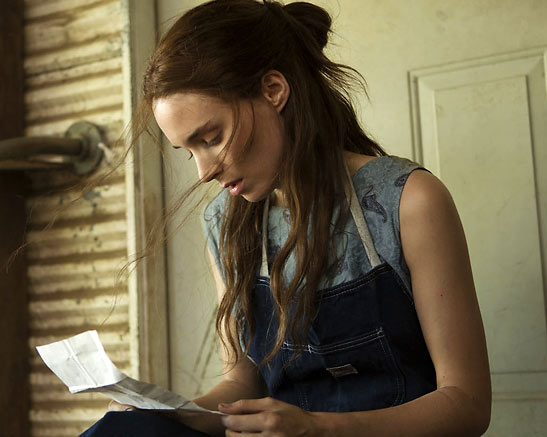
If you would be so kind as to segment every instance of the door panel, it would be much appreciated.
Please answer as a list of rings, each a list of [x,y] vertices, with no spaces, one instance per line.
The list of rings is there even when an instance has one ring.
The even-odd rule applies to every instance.
[[[485,326],[492,375],[494,403],[491,435],[537,435],[531,429],[545,423],[545,396],[547,392],[547,343],[545,309],[545,242],[540,239],[545,230],[540,188],[537,184],[536,170],[541,175],[545,173],[547,161],[537,159],[547,147],[547,137],[542,129],[534,134],[532,121],[547,112],[547,104],[544,74],[536,74],[545,66],[545,52],[541,49],[508,55],[483,58],[450,66],[411,72],[412,94],[416,155],[443,180],[450,190],[458,207],[466,232],[477,291]]]

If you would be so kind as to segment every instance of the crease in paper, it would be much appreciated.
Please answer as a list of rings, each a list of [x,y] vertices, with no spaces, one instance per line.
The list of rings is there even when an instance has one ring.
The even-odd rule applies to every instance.
[[[107,355],[96,331],[91,330],[69,338],[36,348],[43,361],[68,388],[71,393],[94,392],[102,393],[120,404],[127,404],[143,409],[157,409],[166,410],[177,409],[186,411],[219,414],[223,414],[216,411],[204,409],[185,397],[169,391],[158,386],[133,379],[122,372],[117,368]]]

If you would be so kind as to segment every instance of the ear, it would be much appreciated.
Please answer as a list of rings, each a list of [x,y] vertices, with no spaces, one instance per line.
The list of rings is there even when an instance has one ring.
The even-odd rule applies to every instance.
[[[264,97],[274,106],[278,113],[282,112],[290,95],[290,88],[286,79],[282,73],[276,70],[270,70],[262,77],[261,84],[261,90]]]

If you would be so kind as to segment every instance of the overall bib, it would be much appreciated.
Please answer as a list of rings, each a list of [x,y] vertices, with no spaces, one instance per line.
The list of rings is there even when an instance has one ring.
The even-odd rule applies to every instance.
[[[262,234],[262,264],[254,295],[254,312],[256,320],[256,331],[247,356],[257,364],[272,397],[298,406],[308,411],[342,412],[371,410],[395,406],[419,397],[436,389],[436,374],[421,329],[412,298],[398,275],[388,263],[380,261],[353,186],[348,199],[352,215],[372,268],[364,277],[317,292],[320,303],[305,344],[295,345],[286,340],[281,350],[268,365],[259,365],[273,346],[278,325],[274,316],[266,253],[268,202],[265,207]],[[299,355],[292,357],[297,350]]]

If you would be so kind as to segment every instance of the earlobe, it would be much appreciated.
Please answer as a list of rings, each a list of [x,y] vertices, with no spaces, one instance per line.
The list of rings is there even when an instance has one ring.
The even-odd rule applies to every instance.
[[[282,73],[276,70],[269,70],[262,78],[261,84],[263,96],[274,106],[278,113],[282,112],[287,102],[290,95],[290,87],[286,79]]]

